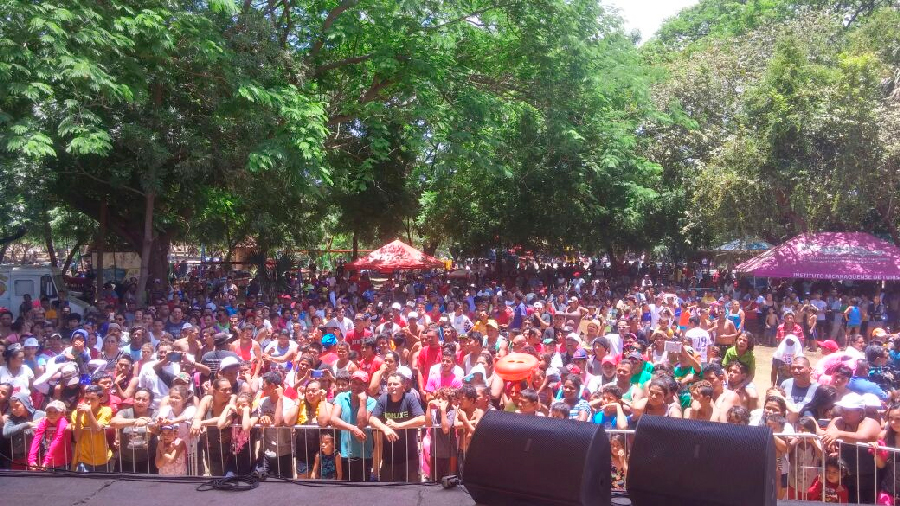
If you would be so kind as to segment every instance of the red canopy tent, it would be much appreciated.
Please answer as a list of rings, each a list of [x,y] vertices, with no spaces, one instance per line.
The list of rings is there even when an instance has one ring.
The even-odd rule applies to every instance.
[[[368,254],[368,255],[346,265],[347,269],[366,270],[376,270],[384,272],[390,272],[396,270],[418,270],[440,268],[445,266],[443,261],[428,255],[398,240],[396,240]]]

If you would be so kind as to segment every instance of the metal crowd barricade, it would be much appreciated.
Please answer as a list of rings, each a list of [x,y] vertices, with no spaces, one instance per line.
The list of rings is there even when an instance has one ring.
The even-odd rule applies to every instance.
[[[257,471],[289,480],[309,479],[322,449],[323,436],[332,436],[334,444],[334,459],[342,462],[342,480],[374,478],[381,481],[437,481],[449,474],[462,475],[470,435],[460,428],[452,428],[446,432],[439,426],[395,430],[399,438],[397,443],[389,444],[380,431],[370,428],[366,430],[366,439],[371,438],[371,454],[365,453],[358,459],[340,458],[341,438],[353,437],[349,431],[311,425],[272,427],[258,425],[244,432],[238,424],[221,430],[208,426],[200,436],[186,436],[185,474],[197,476],[222,476],[229,472],[238,475]],[[58,468],[84,472],[116,472],[130,474],[155,474],[156,436],[146,430],[104,428],[102,438],[86,427],[78,437],[70,423],[62,448],[66,463]],[[848,474],[839,476],[839,484],[850,490],[850,503],[860,499],[877,502],[881,493],[898,499],[900,492],[886,485],[900,482],[896,475],[900,449],[879,446],[878,451],[886,452],[885,465],[877,469],[872,443],[853,443],[838,441],[835,450],[847,464]],[[822,446],[820,438],[812,433],[790,434],[775,434],[791,442],[791,449],[779,462],[788,464],[787,473],[782,466],[778,472],[788,475],[787,485],[781,493],[784,498],[819,502],[827,500],[824,486],[820,496],[812,497],[808,492],[815,481],[825,476],[825,465],[830,449]],[[623,449],[624,478],[636,431],[606,429],[615,458]],[[32,437],[27,437],[27,442],[12,445],[13,454],[3,459],[10,461],[4,467],[26,470]],[[43,444],[36,460],[39,467],[44,459]],[[322,460],[314,478],[322,479]],[[615,483],[613,489],[620,489],[623,482]]]

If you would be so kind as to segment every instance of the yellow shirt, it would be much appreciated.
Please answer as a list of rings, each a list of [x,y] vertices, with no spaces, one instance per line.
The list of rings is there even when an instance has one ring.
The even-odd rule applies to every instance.
[[[112,456],[112,452],[109,447],[106,436],[106,430],[92,431],[88,428],[82,431],[79,438],[75,425],[80,414],[76,409],[71,416],[72,428],[76,435],[76,443],[73,458],[73,465],[80,463],[96,466],[106,464]],[[98,423],[104,428],[108,426],[112,416],[111,408],[107,406],[102,406],[95,414]],[[86,414],[81,426],[86,427],[88,422]]]
[[[45,312],[45,320],[48,321],[52,321],[50,322],[57,320],[58,315],[56,310],[52,308],[51,309],[47,309]]]

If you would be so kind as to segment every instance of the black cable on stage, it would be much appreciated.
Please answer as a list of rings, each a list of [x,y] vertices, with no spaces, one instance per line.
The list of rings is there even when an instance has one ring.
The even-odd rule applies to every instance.
[[[213,479],[206,482],[202,483],[196,487],[197,491],[202,492],[214,490],[233,492],[244,492],[252,490],[258,487],[260,479],[257,475],[251,474],[252,475],[235,476]]]

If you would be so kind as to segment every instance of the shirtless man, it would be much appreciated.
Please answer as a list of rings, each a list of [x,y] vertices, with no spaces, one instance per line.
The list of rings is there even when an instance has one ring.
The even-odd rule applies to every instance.
[[[730,408],[734,406],[741,405],[740,399],[737,393],[725,389],[726,374],[723,368],[718,363],[713,363],[706,366],[702,373],[703,379],[707,380],[713,387],[713,397],[714,407],[716,412],[713,420],[725,423],[727,420],[727,413]]]
[[[198,338],[200,330],[189,323],[187,323],[182,326],[180,337],[173,344],[176,350],[193,355],[196,361],[201,357],[200,353],[203,346]]]
[[[727,389],[734,392],[738,395],[740,401],[740,405],[751,411],[758,407],[759,397],[754,384],[747,381],[749,371],[746,365],[740,362],[734,361],[728,365],[726,369],[727,377]]]
[[[706,380],[701,380],[690,386],[691,399],[691,405],[684,411],[684,417],[690,419],[708,421],[716,421],[717,412],[714,406],[713,399],[714,388],[710,382]]]

